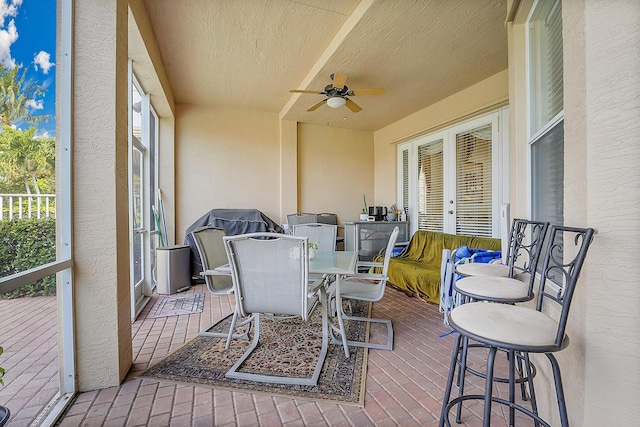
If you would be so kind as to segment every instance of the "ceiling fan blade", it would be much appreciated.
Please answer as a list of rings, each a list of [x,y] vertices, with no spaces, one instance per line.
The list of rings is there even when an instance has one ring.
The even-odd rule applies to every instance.
[[[317,109],[324,104],[326,100],[324,100],[317,103],[311,107],[306,111],[310,112],[313,111]]]
[[[385,93],[383,92],[385,92],[383,88],[374,88],[372,89],[366,89],[356,90],[350,91],[351,94],[355,96],[381,95]]]
[[[323,92],[321,92],[310,90],[291,90],[288,92],[293,93],[301,93],[318,94],[323,94]]]
[[[347,98],[346,101],[346,107],[350,109],[352,112],[356,113],[362,110],[362,108],[356,104],[356,103],[351,100]]]
[[[346,82],[347,76],[343,74],[334,73],[333,78],[333,87],[337,89],[342,89],[344,86]]]

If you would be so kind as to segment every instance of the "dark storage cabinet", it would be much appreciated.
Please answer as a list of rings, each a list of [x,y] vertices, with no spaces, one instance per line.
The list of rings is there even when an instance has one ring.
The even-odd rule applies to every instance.
[[[364,261],[371,261],[374,256],[384,251],[388,242],[390,236],[395,226],[399,227],[398,243],[405,242],[409,240],[408,229],[408,222],[404,221],[360,221],[358,222],[347,222],[343,223],[345,236],[345,251],[358,251],[359,260]]]

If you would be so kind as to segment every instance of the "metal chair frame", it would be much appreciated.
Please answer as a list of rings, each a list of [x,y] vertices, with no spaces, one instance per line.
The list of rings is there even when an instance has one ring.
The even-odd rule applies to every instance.
[[[491,407],[493,402],[507,406],[509,410],[509,424],[514,425],[516,411],[531,417],[536,425],[550,425],[538,415],[535,393],[532,387],[531,410],[515,402],[515,365],[518,353],[522,354],[526,372],[532,372],[529,353],[540,353],[545,355],[551,363],[561,424],[564,427],[568,426],[568,417],[559,365],[553,353],[563,350],[569,345],[569,339],[565,332],[571,302],[579,275],[594,234],[594,229],[560,226],[552,226],[547,246],[538,289],[535,309],[507,304],[490,304],[483,302],[472,302],[456,307],[451,311],[449,320],[453,328],[459,333],[454,344],[439,426],[451,425],[448,414],[452,407],[468,400],[484,400],[483,427],[489,427],[491,420]],[[457,366],[462,373],[464,362],[458,362],[464,357],[462,341],[467,338],[489,347],[485,380],[485,395],[464,395],[463,389],[464,381],[458,384],[460,388],[459,397],[450,399]],[[493,396],[494,370],[495,357],[498,350],[507,352],[509,365],[509,400]],[[554,305],[558,305],[560,310],[558,318],[554,321],[546,312]],[[543,338],[532,338],[534,329],[548,332]],[[523,318],[536,320],[532,322],[519,323]],[[503,320],[499,323],[489,320],[497,317]],[[571,243],[569,236],[573,241],[570,253],[567,249]]]
[[[191,234],[201,259],[203,270],[200,274],[204,279],[210,294],[218,296],[231,294],[234,290],[232,280],[230,275],[217,272],[214,269],[228,263],[226,252],[223,239],[226,234],[224,229],[210,226],[205,226],[194,230]],[[227,338],[227,349],[231,339],[244,339],[248,341],[251,324],[245,320],[237,323],[238,315],[236,304],[233,312],[215,321],[197,334],[201,336]],[[233,314],[232,324],[237,324],[238,327],[247,325],[246,330],[240,334],[232,334],[233,327],[227,333],[217,332],[211,332],[212,329]]]
[[[223,239],[230,263],[234,289],[237,300],[238,313],[254,323],[254,336],[250,346],[228,371],[225,376],[231,378],[263,382],[303,385],[316,385],[328,350],[329,334],[326,295],[323,281],[319,281],[310,286],[308,276],[309,263],[307,238],[273,233],[253,233],[235,236],[228,236]],[[298,316],[307,322],[318,301],[319,292],[322,311],[322,347],[311,378],[299,378],[247,373],[239,371],[242,365],[259,344],[261,314],[287,317]],[[232,331],[235,326],[232,322]]]

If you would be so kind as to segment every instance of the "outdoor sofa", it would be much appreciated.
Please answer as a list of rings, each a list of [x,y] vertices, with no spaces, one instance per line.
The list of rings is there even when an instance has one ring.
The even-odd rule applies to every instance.
[[[463,246],[492,250],[501,250],[501,239],[491,238],[474,237],[419,230],[413,235],[407,247],[399,254],[390,260],[388,274],[390,284],[410,294],[415,295],[435,304],[439,304],[440,296],[440,284],[442,255],[443,249],[453,250]]]

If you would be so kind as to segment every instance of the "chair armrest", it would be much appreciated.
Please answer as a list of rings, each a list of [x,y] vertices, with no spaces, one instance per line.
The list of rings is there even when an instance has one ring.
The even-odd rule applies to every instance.
[[[207,270],[200,272],[201,277],[202,276],[230,276],[231,274],[231,269],[228,263],[212,270]]]
[[[316,293],[320,287],[324,286],[325,280],[323,276],[322,278],[316,279],[317,280],[313,283],[309,285],[309,291]]]
[[[342,280],[356,279],[369,280],[375,281],[384,280],[388,281],[389,279],[388,277],[381,274],[369,273],[359,273],[357,274],[344,276]]]
[[[366,262],[362,261],[361,263],[360,261],[356,263],[356,266],[357,268],[362,267],[383,267],[384,264],[380,262]]]

